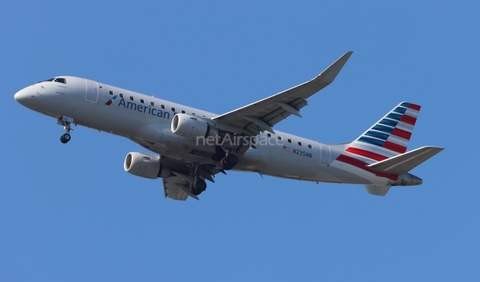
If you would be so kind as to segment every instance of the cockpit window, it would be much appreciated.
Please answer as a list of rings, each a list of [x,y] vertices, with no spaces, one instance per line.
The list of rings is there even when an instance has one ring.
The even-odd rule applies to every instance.
[[[39,82],[51,82],[56,78],[53,78],[49,79],[41,81]]]
[[[53,81],[60,83],[66,84],[66,79],[64,78],[57,78]]]

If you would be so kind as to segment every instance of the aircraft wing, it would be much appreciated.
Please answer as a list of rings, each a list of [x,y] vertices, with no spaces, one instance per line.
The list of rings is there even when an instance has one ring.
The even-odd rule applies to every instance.
[[[166,197],[176,200],[180,200],[185,201],[188,197],[189,195],[183,190],[189,188],[189,186],[188,182],[184,179],[179,177],[174,176],[166,178],[163,178],[163,185],[165,196]]]
[[[321,73],[318,76],[311,80],[279,93],[248,105],[218,116],[212,118],[212,121],[237,128],[242,129],[244,134],[255,136],[260,132],[265,130],[274,133],[272,127],[279,122],[292,114],[301,117],[299,110],[308,104],[306,99],[330,84],[336,77],[353,52],[347,52]]]
[[[161,156],[161,161],[169,167],[171,168],[172,175],[168,177],[163,178],[163,185],[165,196],[172,199],[185,201],[189,196],[199,201],[199,197],[191,192],[191,184],[194,180],[194,178],[191,174],[190,167],[191,163],[185,161],[163,156]],[[214,182],[214,175],[220,172],[224,173],[223,169],[209,164],[202,164],[199,169],[199,176],[200,178]]]

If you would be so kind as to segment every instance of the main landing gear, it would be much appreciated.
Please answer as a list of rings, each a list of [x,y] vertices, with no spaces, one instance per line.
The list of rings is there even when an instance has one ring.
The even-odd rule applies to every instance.
[[[60,137],[60,141],[64,144],[68,143],[71,140],[70,131],[74,129],[71,128],[71,123],[74,122],[74,119],[69,117],[63,116],[57,120],[57,123],[64,126],[64,130],[67,132]]]
[[[193,165],[192,170],[194,177],[193,182],[191,188],[192,194],[196,195],[197,196],[201,194],[202,192],[206,190],[207,186],[206,181],[201,178],[200,177],[200,169],[201,169],[199,164],[195,164],[197,165]]]
[[[226,155],[220,162],[223,169],[228,170],[232,169],[238,162],[238,159],[236,155],[229,153],[230,154],[226,154]]]
[[[202,193],[202,192],[206,190],[207,186],[206,182],[203,179],[199,178],[198,178],[192,188],[192,192],[194,195],[198,195]]]
[[[238,163],[238,159],[236,155],[232,154],[229,148],[225,149],[219,146],[216,147],[216,153],[210,158],[215,161],[219,161],[221,166],[225,170],[229,170],[233,168]]]

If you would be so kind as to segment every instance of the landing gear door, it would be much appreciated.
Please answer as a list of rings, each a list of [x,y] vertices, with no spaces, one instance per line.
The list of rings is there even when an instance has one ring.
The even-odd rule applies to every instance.
[[[97,82],[89,80],[85,80],[86,86],[86,95],[85,97],[86,101],[93,103],[96,103],[98,99],[98,86]]]
[[[330,146],[323,144],[320,143],[320,149],[321,153],[320,158],[320,164],[323,166],[327,167],[330,165],[331,161],[331,150]]]

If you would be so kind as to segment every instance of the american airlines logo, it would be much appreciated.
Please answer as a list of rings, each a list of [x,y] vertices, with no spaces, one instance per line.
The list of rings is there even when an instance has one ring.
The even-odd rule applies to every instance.
[[[117,97],[117,95],[114,95],[111,99],[106,102],[106,103],[104,104],[108,106],[112,104],[113,100],[115,100]]]
[[[170,119],[170,113],[156,108],[149,105],[148,106],[141,104],[139,104],[129,101],[126,102],[123,98],[121,98],[117,106],[123,106],[123,108],[128,109],[139,112],[145,114],[156,116],[161,118]],[[117,97],[117,94],[110,99],[110,100],[105,103],[105,105],[110,106]]]

